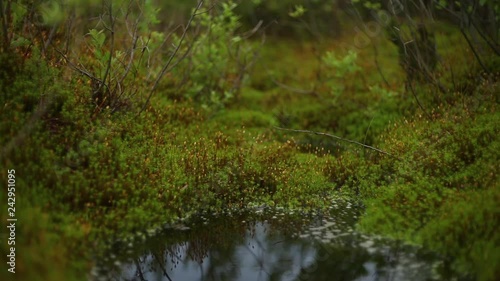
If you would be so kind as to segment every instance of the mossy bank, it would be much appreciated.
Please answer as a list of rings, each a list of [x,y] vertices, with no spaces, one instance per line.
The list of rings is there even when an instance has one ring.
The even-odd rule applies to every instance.
[[[314,29],[300,13],[320,15],[329,7],[284,5],[239,6],[230,2],[218,3],[213,10],[202,5],[185,29],[176,29],[158,20],[155,4],[145,1],[140,14],[131,0],[128,5],[100,5],[92,0],[88,8],[70,14],[71,6],[51,6],[52,1],[39,1],[40,6],[12,10],[16,17],[3,17],[7,32],[0,56],[0,109],[1,178],[7,183],[8,170],[15,169],[16,189],[16,280],[86,280],[94,257],[113,240],[134,235],[205,210],[216,212],[227,209],[266,205],[307,211],[328,208],[333,197],[345,197],[362,203],[367,208],[358,223],[358,229],[424,245],[451,261],[446,269],[470,280],[493,280],[500,275],[500,189],[498,178],[500,116],[497,112],[500,62],[494,52],[473,53],[459,29],[443,17],[438,24],[422,21],[432,27],[440,59],[429,73],[409,79],[408,61],[402,63],[400,49],[382,29],[365,47],[356,45],[358,33],[333,33],[323,31],[325,20]],[[271,38],[251,20],[252,11],[262,9],[263,18],[270,17],[285,8],[289,26],[299,26],[290,35],[279,28],[270,29]],[[359,21],[348,20],[348,11],[338,13],[339,30],[356,30]],[[278,128],[324,132],[341,138],[303,133]],[[11,248],[2,238],[1,251],[5,261]],[[7,222],[7,208],[1,207],[0,219]],[[4,269],[0,274],[2,280],[13,277]],[[1,192],[0,202],[7,202],[8,193]],[[85,20],[96,14],[101,21]],[[62,21],[73,24],[63,29]],[[403,22],[401,31],[411,25]],[[189,10],[179,3],[178,9]]]

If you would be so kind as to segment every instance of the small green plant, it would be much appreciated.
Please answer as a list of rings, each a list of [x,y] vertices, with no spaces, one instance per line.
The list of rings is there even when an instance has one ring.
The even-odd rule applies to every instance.
[[[231,1],[221,3],[221,13],[212,10],[201,13],[195,18],[194,26],[200,28],[205,31],[192,39],[191,43],[182,47],[181,53],[186,53],[187,57],[180,66],[173,70],[174,76],[180,84],[177,89],[182,91],[186,97],[194,100],[206,108],[218,110],[223,108],[234,99],[237,99],[246,75],[253,63],[256,55],[254,48],[245,37],[237,33],[240,26],[239,17],[234,11],[237,5]],[[173,41],[178,42],[179,38]]]
[[[107,109],[113,112],[126,108],[130,109],[132,103],[137,103],[137,99],[131,99],[140,90],[147,89],[149,77],[158,75],[161,62],[153,57],[165,39],[163,34],[151,30],[159,21],[157,17],[158,11],[149,0],[142,3],[124,0],[103,5],[99,17],[99,21],[96,28],[91,28],[88,32],[86,49],[82,52],[90,55],[74,58],[70,55],[63,54],[59,51],[71,67],[88,79],[91,86],[91,100],[95,107],[94,114]],[[126,19],[118,22],[117,18]],[[126,44],[117,43],[121,41]],[[143,83],[138,82],[143,79]]]
[[[289,13],[289,16],[293,18],[298,18],[304,15],[307,10],[301,5],[295,5],[293,11]]]
[[[353,75],[361,70],[359,66],[356,63],[357,57],[357,53],[354,51],[350,51],[344,56],[340,58],[332,51],[328,51],[322,58],[322,62],[326,68],[327,73],[325,78],[327,87],[329,88],[330,96],[333,103],[339,102],[338,98],[342,93],[345,87],[346,81]]]

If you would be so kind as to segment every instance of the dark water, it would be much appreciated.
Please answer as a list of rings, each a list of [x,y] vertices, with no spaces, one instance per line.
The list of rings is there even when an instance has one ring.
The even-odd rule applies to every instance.
[[[165,280],[169,281],[214,280],[236,280],[247,281],[270,280],[355,280],[359,281],[378,280],[442,280],[435,270],[441,263],[435,256],[421,249],[379,237],[369,236],[354,231],[354,226],[360,210],[348,203],[335,203],[328,214],[305,214],[266,209],[260,209],[256,211],[216,215],[201,214],[188,223],[167,226],[163,229],[144,235],[140,241],[122,241],[115,244],[113,250],[100,260],[91,273],[91,280]]]

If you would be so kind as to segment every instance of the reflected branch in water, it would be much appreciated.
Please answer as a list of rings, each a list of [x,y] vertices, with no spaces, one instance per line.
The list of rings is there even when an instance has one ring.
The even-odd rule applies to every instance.
[[[172,237],[171,233],[154,238],[146,247],[155,250],[141,251],[142,257],[129,263],[128,271],[124,267],[117,270],[123,270],[115,280],[157,280],[178,281],[189,280],[216,281],[279,280],[286,281],[353,280],[357,281],[392,280],[410,280],[425,281],[431,277],[432,264],[422,259],[421,255],[406,246],[357,233],[351,228],[354,223],[351,217],[358,214],[347,207],[336,208],[329,216],[319,216],[311,219],[307,228],[303,231],[300,223],[294,224],[284,219],[252,223],[250,230],[247,223],[249,219],[245,217],[227,218],[210,218],[210,226],[202,222],[198,227],[192,226],[190,232],[179,233],[179,237]],[[124,273],[135,278],[125,277]]]
[[[265,264],[265,259],[266,251],[262,251],[264,257],[262,258],[258,256],[250,249],[249,245],[245,244],[245,246],[244,246],[255,260],[256,262],[256,264],[259,269],[259,275],[262,271],[263,272],[269,276],[272,275],[265,269],[264,262]],[[260,245],[258,246],[262,248],[262,247],[259,242],[260,241],[256,240],[256,243]]]
[[[141,281],[146,281],[146,279],[144,277],[141,266],[142,262],[141,263],[140,258],[138,258],[134,260],[135,263],[137,267],[136,277],[137,276],[139,277]]]
[[[163,262],[165,262],[161,259],[155,254],[153,254],[153,258],[157,263],[163,272],[164,276],[170,281],[172,281],[172,280],[168,274],[165,267],[163,266]]]

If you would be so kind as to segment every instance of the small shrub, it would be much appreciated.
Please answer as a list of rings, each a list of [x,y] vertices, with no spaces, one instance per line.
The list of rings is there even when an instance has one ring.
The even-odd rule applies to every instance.
[[[181,47],[179,52],[187,54],[186,58],[178,66],[173,69],[176,90],[184,93],[184,97],[192,99],[206,108],[212,109],[217,111],[223,108],[235,98],[237,99],[245,77],[251,66],[256,55],[254,48],[243,35],[237,33],[240,27],[239,16],[233,11],[237,5],[231,1],[221,3],[222,10],[218,14],[213,10],[198,14],[193,24],[205,32],[193,38],[190,43]],[[176,37],[173,41],[175,45],[179,44],[180,37]]]

